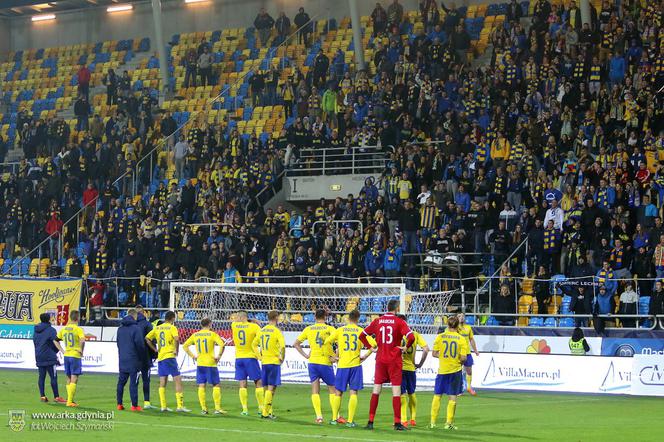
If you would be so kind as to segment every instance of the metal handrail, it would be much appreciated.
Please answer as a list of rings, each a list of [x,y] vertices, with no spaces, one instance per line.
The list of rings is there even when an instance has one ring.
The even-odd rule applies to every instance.
[[[514,320],[514,325],[498,325],[501,327],[538,327],[529,325],[523,326],[518,326],[518,318],[548,318],[561,319],[565,318],[582,319],[594,319],[598,318],[606,320],[613,321],[617,319],[621,321],[626,318],[629,319],[636,319],[636,327],[605,327],[612,329],[635,330],[653,330],[659,324],[663,328],[664,315],[640,314],[576,314],[572,313],[566,314],[555,314],[509,313],[501,313],[487,312],[485,313],[479,313],[467,314],[474,316],[503,317],[507,317]],[[639,320],[643,318],[647,318],[652,321],[649,327],[639,327]],[[576,326],[567,327],[559,325],[559,321],[555,327],[558,328],[575,328]],[[480,324],[475,324],[474,326],[492,327],[494,325]],[[584,328],[593,328],[591,327],[581,327]]]
[[[316,230],[316,226],[322,224],[326,225],[332,223],[335,225],[335,233],[338,233],[340,224],[355,224],[359,225],[360,234],[363,235],[363,225],[361,221],[357,220],[334,220],[328,221],[315,221],[312,225],[312,230],[314,231]]]
[[[217,102],[223,95],[237,85],[242,83],[249,75],[254,73],[260,67],[257,65],[243,74],[238,76],[234,82],[225,86],[223,90],[216,96],[208,100],[203,111],[192,111],[190,114],[188,119],[182,124],[171,134],[166,137],[149,152],[144,157],[139,160],[135,166],[134,184],[133,189],[133,196],[137,195],[138,173],[140,169],[140,164],[149,157],[151,162],[153,153],[159,148],[163,147],[168,139],[179,133],[185,126],[191,122],[200,114],[207,112],[210,106]],[[310,20],[301,27],[297,29],[287,37],[278,45],[273,48],[277,49],[290,41],[293,37],[297,36],[298,32],[311,23],[316,23],[316,19],[323,15],[321,11],[310,18]],[[153,171],[151,165],[150,170],[150,176],[152,176]]]
[[[384,152],[377,146],[373,145],[371,146],[350,146],[316,149],[306,148],[301,150],[295,166],[286,169],[286,176],[300,176],[314,172],[319,172],[324,175],[331,172],[336,174],[343,173],[345,169],[350,169],[350,173],[378,173],[384,171],[386,159]],[[343,150],[345,153],[337,153]],[[346,151],[350,149],[350,154]]]
[[[120,175],[111,185],[115,185],[122,180],[134,173],[133,192],[132,196],[136,196],[136,190],[138,179],[139,164],[148,157],[152,158],[152,154],[160,147],[163,146],[168,139],[176,134],[194,119],[193,118],[203,111],[195,111],[190,113],[188,120],[182,124],[172,133],[158,142],[156,146],[142,158],[137,163],[135,168],[129,169]],[[225,90],[209,100],[206,105],[206,109],[220,99],[224,92],[245,78],[250,72],[253,73],[255,68],[238,77],[235,83],[226,87]],[[72,227],[68,225],[75,219],[78,223],[78,218],[87,207],[97,203],[97,198],[86,205],[84,205],[68,219],[63,224],[62,229],[63,233],[65,227]],[[301,27],[297,29],[284,40],[277,48],[289,41],[302,29],[312,23],[316,23],[316,19],[320,17],[324,13],[320,12],[309,18],[311,19]],[[55,233],[46,237],[27,253],[25,257],[29,257],[36,251],[46,244]],[[13,264],[8,271],[10,274],[18,262]],[[59,250],[59,257],[62,258],[62,250]],[[150,170],[150,176],[152,176],[152,170]]]
[[[281,182],[286,172],[284,168],[277,176],[274,181],[274,183],[267,186],[262,189],[256,194],[254,198],[248,201],[244,208],[244,214],[249,213],[248,212],[251,207],[253,203],[259,206],[263,205],[260,202],[262,195],[272,192],[273,196],[278,193],[277,187],[281,188]]]

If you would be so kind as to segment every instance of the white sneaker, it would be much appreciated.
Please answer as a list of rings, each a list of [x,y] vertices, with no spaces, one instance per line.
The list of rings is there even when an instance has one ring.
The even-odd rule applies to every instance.
[[[215,414],[220,415],[224,415],[228,413],[226,411],[222,409],[217,409],[219,410],[215,410],[214,413]]]
[[[161,408],[161,412],[171,412],[172,410],[173,409],[167,408]]]
[[[176,412],[183,412],[187,413],[192,411],[191,410],[184,407],[180,408],[178,408],[177,407]]]
[[[144,405],[143,408],[144,410],[151,409],[156,409],[157,407],[150,404],[146,404],[148,405]]]

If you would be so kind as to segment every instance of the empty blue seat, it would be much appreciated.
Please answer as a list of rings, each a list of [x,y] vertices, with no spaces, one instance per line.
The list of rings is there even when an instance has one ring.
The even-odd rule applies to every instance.
[[[126,304],[128,300],[128,294],[125,292],[120,292],[118,295],[118,303],[121,304]]]
[[[186,320],[196,320],[196,312],[191,310],[186,312],[185,311],[184,318]]]
[[[139,300],[140,304],[144,305],[144,306],[148,304],[148,293],[143,291],[142,290],[139,294]]]
[[[303,316],[303,322],[307,323],[311,323],[315,322],[315,318],[314,314],[308,313]]]
[[[494,326],[498,325],[498,322],[496,318],[492,316],[490,316],[487,321],[486,324],[486,325],[490,326]]]
[[[475,316],[466,316],[465,320],[466,324],[471,325],[475,325]]]
[[[555,318],[551,317],[549,317],[545,319],[543,325],[546,327],[556,327],[556,322]]]
[[[544,323],[543,319],[539,317],[532,317],[531,319],[530,317],[529,324],[527,324],[531,327],[542,327]]]
[[[560,318],[559,325],[561,327],[574,327],[574,319],[572,318],[562,318],[561,320]]]

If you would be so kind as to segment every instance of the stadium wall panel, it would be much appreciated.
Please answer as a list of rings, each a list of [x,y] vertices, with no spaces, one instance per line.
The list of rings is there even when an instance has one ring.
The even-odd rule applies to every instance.
[[[664,395],[664,355],[642,355],[632,358],[585,356],[562,356],[534,354],[484,353],[475,359],[473,387],[504,390],[543,391],[606,394],[631,394],[633,387],[636,395]],[[116,344],[108,342],[88,342],[83,359],[83,372],[117,373],[118,361]],[[2,341],[2,350],[0,354],[0,368],[34,369],[34,348],[24,340],[7,339]],[[282,382],[287,383],[308,383],[308,362],[293,348],[288,348],[282,370]],[[418,370],[418,385],[426,389],[433,387],[437,371],[437,360],[429,357],[424,366]],[[234,347],[227,347],[219,364],[220,377],[226,380],[232,380],[234,376]],[[195,362],[181,351],[177,360],[182,374],[187,378],[195,376]],[[365,385],[371,384],[373,379],[374,354],[363,365]]]

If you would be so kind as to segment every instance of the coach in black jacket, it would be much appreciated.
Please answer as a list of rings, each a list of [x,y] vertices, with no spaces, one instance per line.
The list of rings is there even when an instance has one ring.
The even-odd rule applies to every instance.
[[[123,396],[124,388],[128,379],[130,383],[130,396],[132,404],[132,411],[139,411],[142,409],[138,405],[138,382],[139,372],[143,365],[143,361],[146,355],[145,340],[141,330],[137,322],[138,315],[136,309],[129,309],[126,316],[123,319],[116,336],[119,358],[119,374],[117,386],[117,406],[118,410],[123,410]]]

